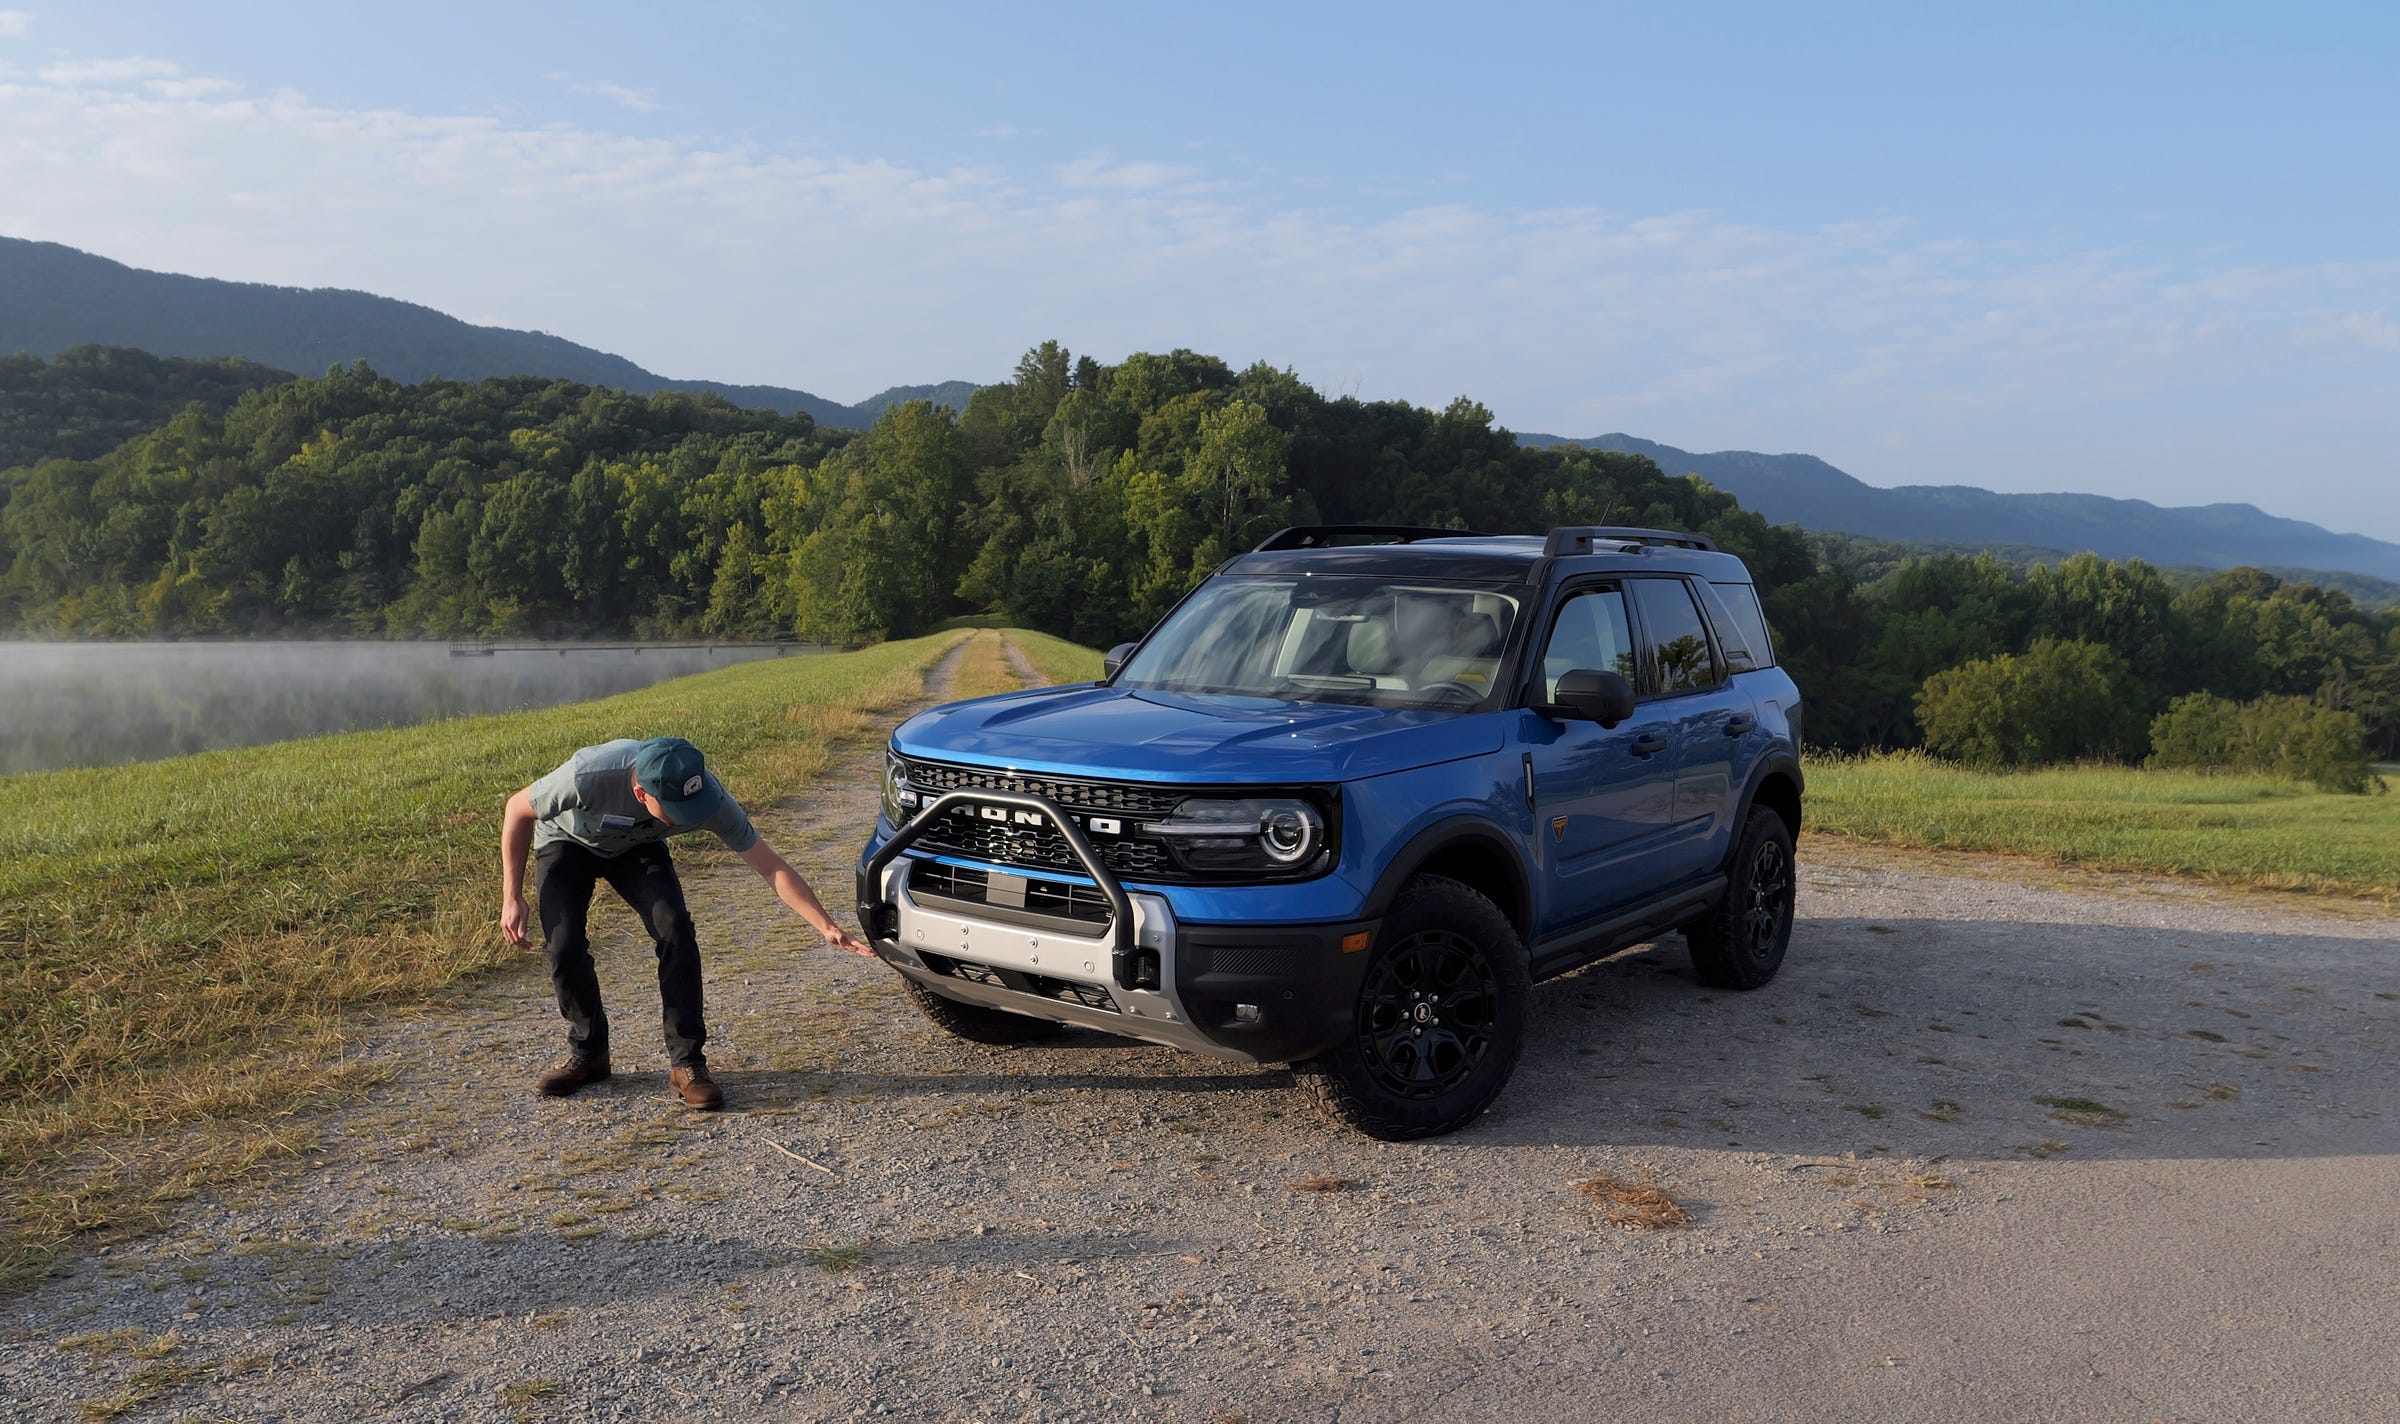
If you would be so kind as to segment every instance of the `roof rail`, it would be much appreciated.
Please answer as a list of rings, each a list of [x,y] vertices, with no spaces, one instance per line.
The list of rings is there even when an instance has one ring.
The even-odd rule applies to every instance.
[[[1344,524],[1289,527],[1278,531],[1259,544],[1252,552],[1264,552],[1329,547],[1338,538],[1357,538],[1360,543],[1407,543],[1427,539],[1461,537],[1486,537],[1468,530],[1377,524]]]
[[[1715,552],[1718,548],[1715,542],[1703,536],[1673,531],[1648,528],[1611,526],[1570,526],[1551,530],[1545,545],[1544,556],[1549,557],[1590,553],[1594,544],[1611,542],[1676,547]]]

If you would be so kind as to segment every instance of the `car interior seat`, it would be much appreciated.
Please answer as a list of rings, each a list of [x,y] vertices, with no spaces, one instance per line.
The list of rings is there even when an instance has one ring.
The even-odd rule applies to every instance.
[[[1372,677],[1378,689],[1406,690],[1408,683],[1396,674],[1401,660],[1398,643],[1389,624],[1378,618],[1369,617],[1350,626],[1346,638],[1346,657],[1352,673]]]
[[[1421,664],[1414,686],[1422,687],[1445,682],[1455,682],[1484,693],[1490,690],[1502,649],[1503,637],[1498,619],[1490,613],[1468,610],[1458,613],[1436,651]]]

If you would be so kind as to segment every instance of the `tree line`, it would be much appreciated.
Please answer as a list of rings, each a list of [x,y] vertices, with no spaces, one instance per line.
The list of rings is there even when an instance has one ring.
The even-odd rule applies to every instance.
[[[640,395],[533,377],[399,386],[361,365],[251,391],[225,411],[195,405],[95,459],[50,459],[0,476],[0,623],[34,635],[785,636],[855,641],[915,633],[962,612],[986,611],[1095,646],[1138,636],[1214,566],[1286,523],[1404,523],[1513,532],[1600,521],[1706,533],[1751,565],[1786,663],[1809,695],[1811,739],[1843,747],[1913,746],[1927,740],[1925,687],[1937,674],[2070,642],[2105,650],[2108,696],[2129,710],[2092,737],[2043,740],[2043,756],[2147,755],[2148,723],[2182,695],[2291,696],[2359,717],[2368,744],[2389,756],[2400,724],[2400,617],[2367,611],[2344,594],[2241,569],[2180,590],[2150,566],[2080,557],[2029,569],[1964,555],[1909,559],[1870,583],[1819,559],[1797,527],[1771,527],[1724,492],[1626,453],[1524,446],[1465,398],[1442,409],[1323,396],[1290,372],[1178,350],[1103,364],[1047,342],[959,409],[906,402],[857,434],[691,394]]]

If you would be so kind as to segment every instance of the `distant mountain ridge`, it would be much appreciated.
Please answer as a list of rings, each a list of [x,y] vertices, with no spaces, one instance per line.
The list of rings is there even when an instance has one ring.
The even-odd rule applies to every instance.
[[[2347,572],[2400,581],[2400,544],[2328,530],[2313,523],[2269,514],[2250,504],[2162,507],[2145,501],[2075,493],[2011,494],[1964,486],[1873,487],[1813,455],[1730,451],[1695,453],[1621,433],[1572,440],[1539,433],[1518,433],[1519,442],[1539,447],[1573,442],[1594,449],[1645,454],[1670,475],[1697,474],[1772,522],[1888,540],[2031,546],[2218,569],[2244,565]]]
[[[356,291],[283,287],[148,271],[59,244],[0,237],[0,354],[25,353],[47,358],[80,345],[131,347],[166,357],[235,357],[309,375],[363,358],[381,374],[407,384],[438,377],[469,381],[497,376],[538,375],[644,393],[662,390],[718,394],[740,406],[809,415],[823,426],[864,429],[890,404],[918,398],[963,407],[974,383],[895,387],[851,406],[793,388],[665,378],[623,358],[541,332],[474,325],[421,305]]]

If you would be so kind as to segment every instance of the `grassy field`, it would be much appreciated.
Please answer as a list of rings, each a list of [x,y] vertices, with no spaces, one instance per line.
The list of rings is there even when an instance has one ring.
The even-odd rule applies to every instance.
[[[2400,903],[2400,795],[2341,796],[2270,778],[2094,766],[2007,773],[1976,772],[1912,753],[1812,761],[1808,768],[1808,820],[1816,831],[1860,841],[1930,848],[2024,854],[2060,864],[2187,875],[2264,888],[2352,893]]]
[[[1010,630],[1008,635],[1025,653],[1028,659],[1049,679],[1060,683],[1094,681],[1102,675],[1102,656],[1100,652],[1049,635],[1022,630]]]
[[[0,1003],[0,1283],[36,1275],[63,1242],[140,1228],[197,1188],[306,1143],[294,1110],[357,1085],[359,1070],[342,1062],[344,1030],[364,1008],[415,999],[509,956],[495,931],[497,814],[504,799],[581,745],[623,735],[684,734],[700,745],[737,795],[758,804],[799,789],[843,741],[880,731],[886,711],[919,697],[924,669],[967,634],[951,633],[839,655],[753,662],[586,704],[184,757],[142,765],[0,777]],[[959,672],[958,695],[1011,687],[997,638],[982,634]]]

